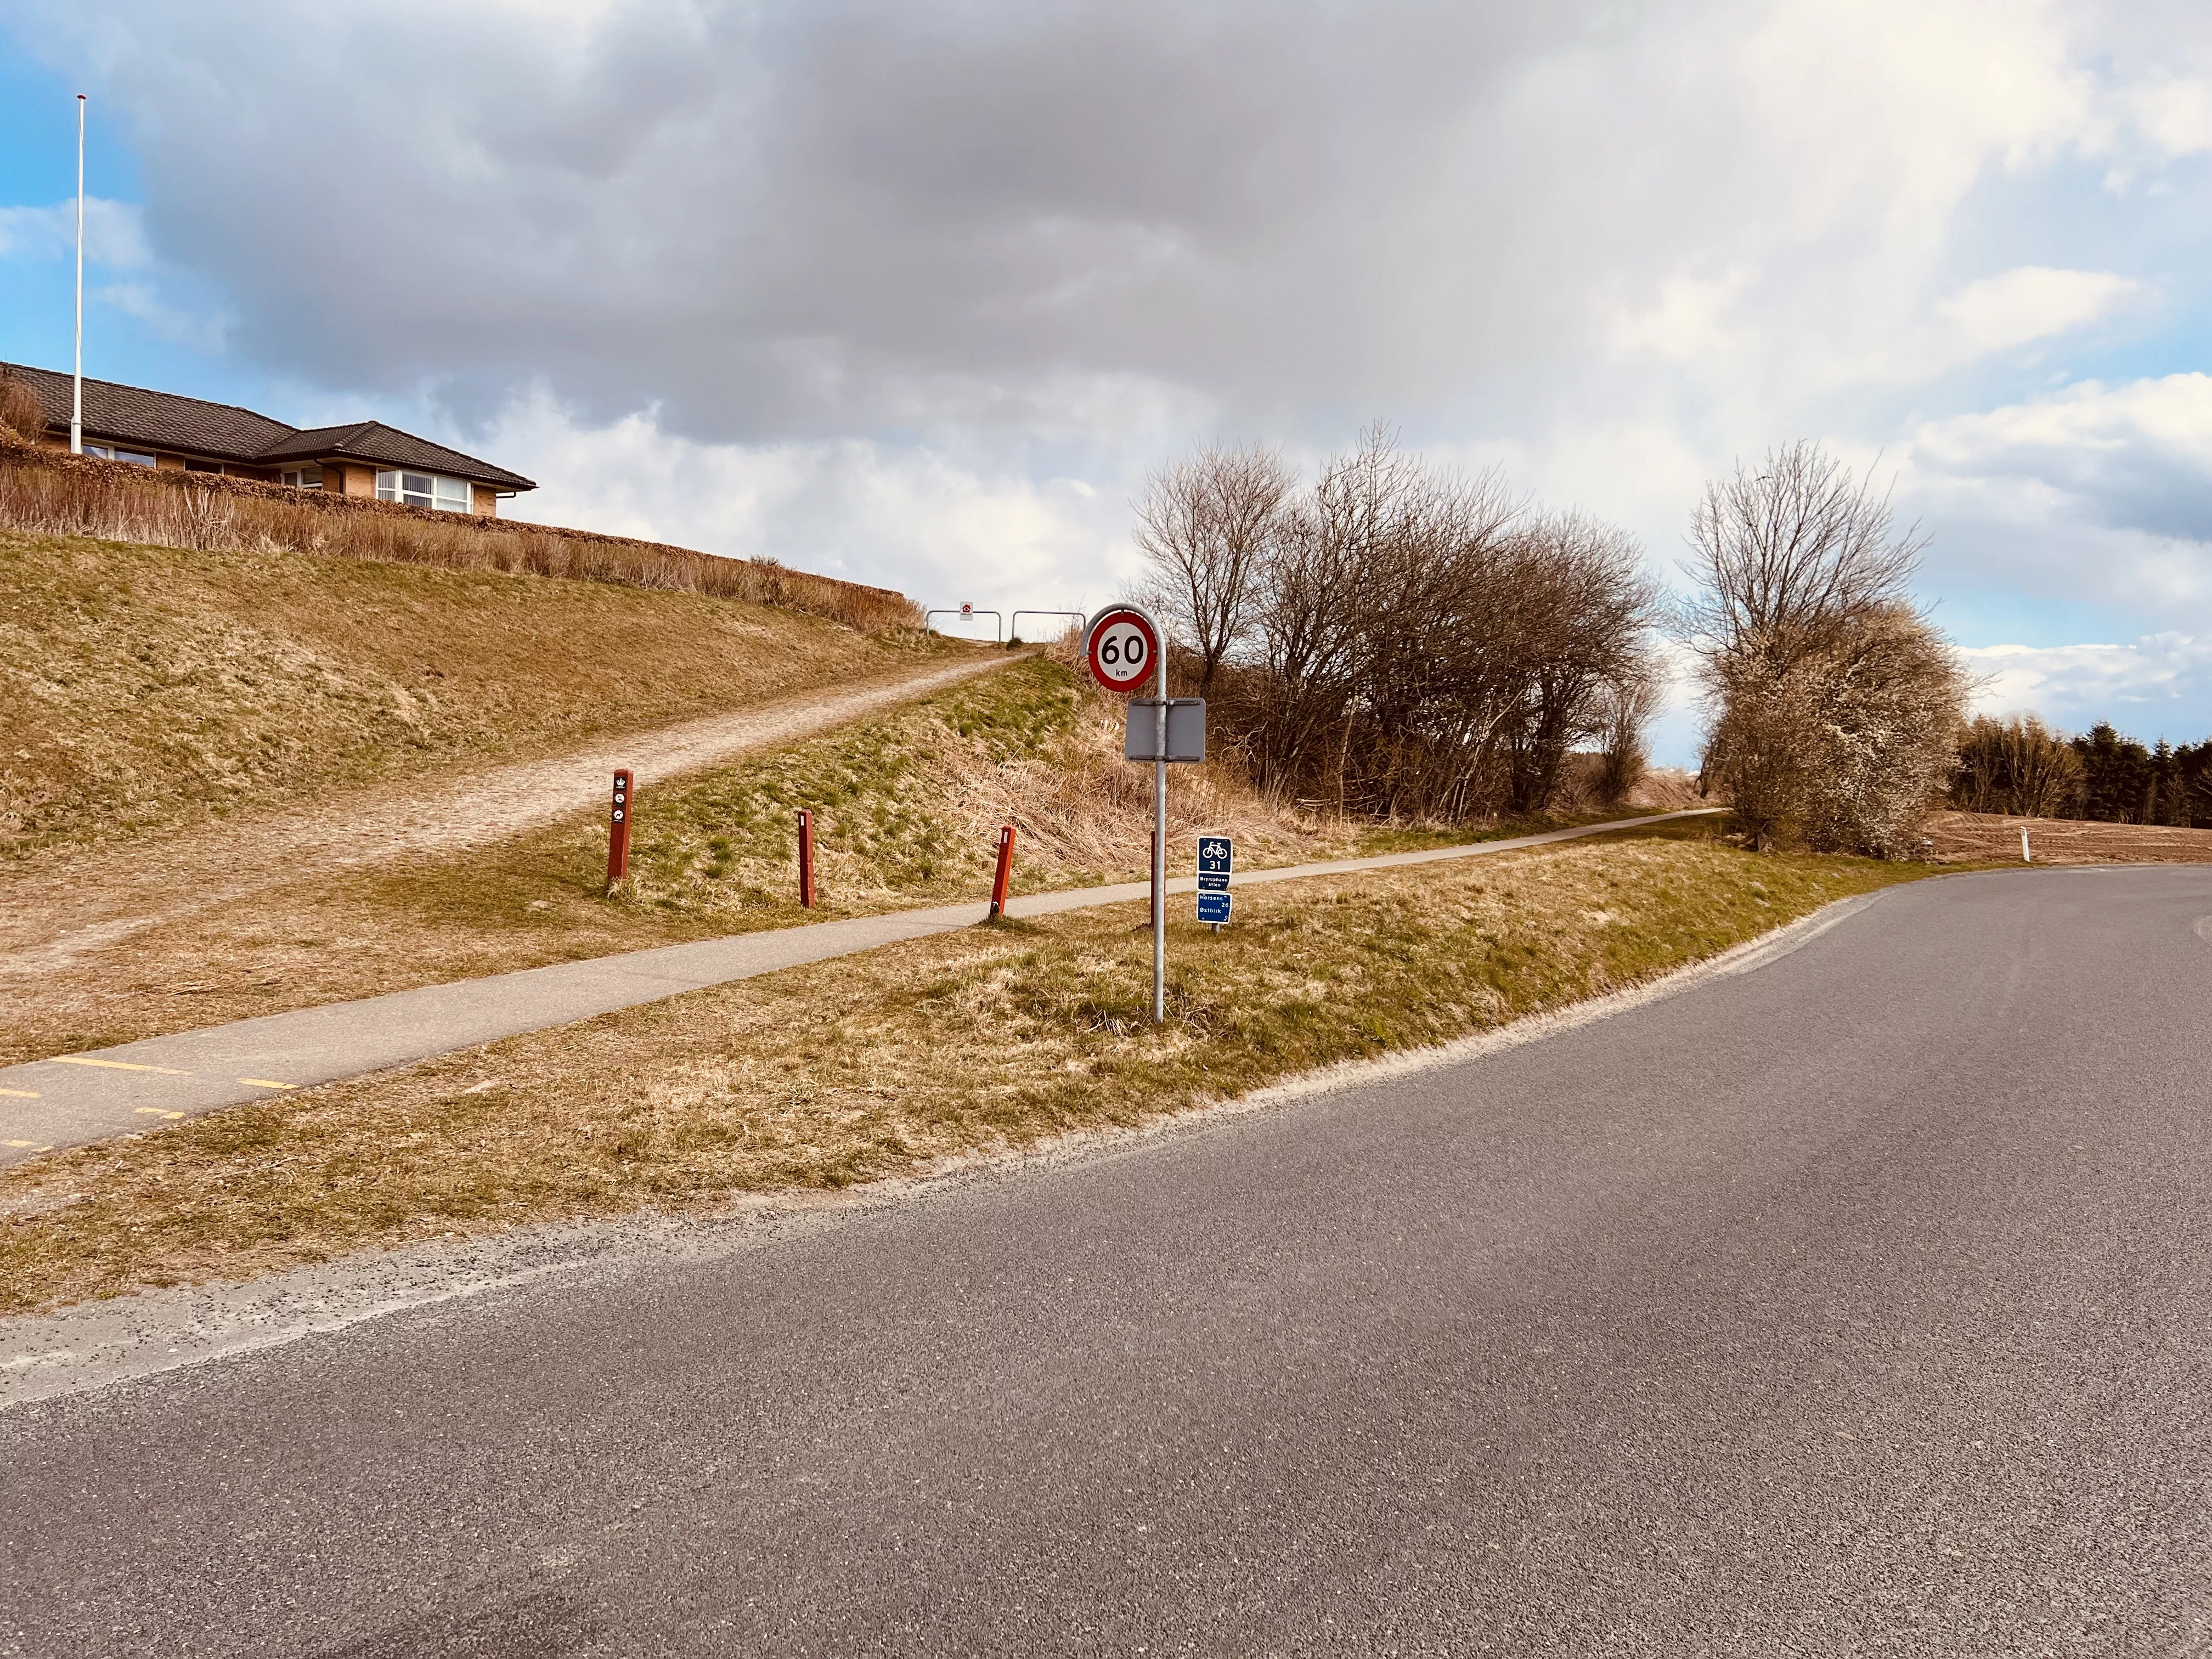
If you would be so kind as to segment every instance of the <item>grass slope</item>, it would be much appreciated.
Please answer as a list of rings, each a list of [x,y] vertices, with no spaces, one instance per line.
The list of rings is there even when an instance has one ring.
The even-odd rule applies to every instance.
[[[1115,710],[1054,661],[1033,658],[843,729],[637,793],[630,879],[611,897],[605,890],[606,824],[598,809],[486,848],[356,869],[319,870],[133,933],[125,944],[11,987],[12,1018],[0,1034],[0,1062],[76,1051],[317,1004],[669,943],[988,896],[999,824],[1018,823],[1017,892],[1139,878],[1148,854],[1148,770],[1122,763]],[[1242,868],[1509,834],[1524,825],[1410,831],[1332,823],[1271,811],[1229,772],[1179,768],[1172,786],[1171,857],[1181,870],[1198,829],[1236,833]],[[816,813],[819,906],[811,913],[797,904],[794,816],[801,806]]]
[[[121,543],[0,532],[0,853],[19,859],[52,844],[106,840],[226,814],[276,795],[369,781],[441,757],[481,762],[554,749],[604,732],[641,727],[893,670],[947,648],[909,630],[869,636],[810,615],[690,593],[295,553],[195,552]]]
[[[987,927],[775,975],[44,1159],[0,1176],[0,1309],[14,1310],[206,1276],[240,1277],[376,1244],[655,1206],[710,1205],[737,1194],[849,1184],[1030,1145],[1072,1131],[1133,1125],[1241,1094],[1310,1066],[1454,1038],[1637,982],[1713,954],[1837,899],[1925,873],[1923,867],[1799,855],[1754,856],[1698,829],[1630,834],[1475,861],[1255,888],[1239,899],[1237,924],[1218,937],[1178,917],[1171,931],[1171,1019],[1159,1029],[1145,1023],[1150,960],[1136,906]]]

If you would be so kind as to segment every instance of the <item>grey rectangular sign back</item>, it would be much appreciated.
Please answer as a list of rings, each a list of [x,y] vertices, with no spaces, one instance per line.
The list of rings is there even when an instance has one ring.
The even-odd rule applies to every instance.
[[[1133,761],[1202,762],[1205,758],[1206,736],[1206,709],[1203,699],[1179,698],[1168,700],[1167,751],[1164,757],[1157,750],[1159,700],[1134,698],[1128,702],[1125,735],[1125,759]]]

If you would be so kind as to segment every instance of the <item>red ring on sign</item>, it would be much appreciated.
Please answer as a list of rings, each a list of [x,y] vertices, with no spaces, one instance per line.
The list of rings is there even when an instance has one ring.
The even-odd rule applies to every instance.
[[[1159,632],[1148,614],[1133,606],[1117,606],[1103,612],[1092,621],[1086,633],[1085,656],[1094,679],[1105,690],[1121,695],[1133,695],[1157,670],[1160,647]]]

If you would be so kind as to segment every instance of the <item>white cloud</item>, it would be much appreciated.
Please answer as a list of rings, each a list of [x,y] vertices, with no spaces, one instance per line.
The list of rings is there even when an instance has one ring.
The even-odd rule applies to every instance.
[[[2113,273],[2027,265],[1974,283],[1936,306],[1937,313],[1954,329],[1955,350],[1963,360],[2057,336],[2094,321],[2143,295],[2142,284]]]
[[[87,264],[114,269],[134,269],[152,263],[142,213],[138,205],[88,196],[85,204],[85,239]],[[76,246],[76,203],[72,200],[46,207],[0,206],[0,258],[51,258],[72,256]]]
[[[1646,354],[1670,362],[1688,362],[1730,347],[1736,319],[1732,315],[1755,283],[1758,273],[1748,264],[1737,264],[1715,276],[1676,274],[1663,280],[1655,300],[1645,309],[1617,309],[1609,319],[1608,331],[1613,350],[1620,357]]]
[[[2097,619],[2034,636],[2121,638],[2167,624],[2212,639],[2212,407],[2195,375],[2029,393],[2023,376],[2095,375],[2087,353],[2186,314],[2202,202],[2156,222],[2125,205],[2203,185],[2172,161],[2212,146],[2212,10],[2080,0],[1285,0],[961,1],[769,0],[738,8],[682,0],[414,0],[303,12],[276,30],[251,0],[117,0],[99,9],[17,0],[24,43],[84,67],[137,125],[149,270],[189,272],[235,313],[233,355],[312,388],[297,401],[343,417],[366,398],[422,412],[448,438],[544,477],[524,512],[839,569],[916,593],[1006,605],[1103,598],[1127,570],[1127,503],[1148,467],[1200,437],[1274,441],[1308,463],[1378,415],[1443,459],[1503,463],[1526,488],[1627,520],[1667,567],[1701,481],[1778,442],[1815,436],[1863,463],[1884,450],[1939,534],[1934,584],[2100,604]],[[52,248],[51,209],[0,218],[0,243]],[[2103,172],[2130,194],[2082,209]]]
[[[2212,638],[2170,633],[2146,635],[2129,644],[2084,644],[2044,647],[2006,644],[1971,649],[1963,653],[1982,684],[1976,699],[1977,713],[2035,712],[2068,729],[2081,730],[2100,720],[2109,720],[2126,733],[2149,741],[2162,736],[2176,741],[2198,741],[2212,731],[2203,710],[2212,688]]]
[[[2082,458],[2084,479],[2102,468],[2105,458],[2146,447],[2188,456],[2197,465],[2212,461],[2212,375],[2191,371],[2112,386],[2087,380],[2036,399],[1929,422],[1917,434],[1916,444],[1954,469],[2045,472],[2053,462],[2070,454]]]
[[[1946,239],[1960,203],[1984,178],[2108,140],[2088,54],[2048,0],[1657,0],[1345,7],[1323,0],[912,7],[877,0],[774,0],[747,9],[607,0],[565,6],[551,29],[516,31],[507,0],[397,0],[374,18],[326,9],[271,31],[248,0],[119,1],[90,25],[76,9],[27,4],[40,49],[95,40],[118,99],[142,124],[154,230],[164,252],[220,282],[235,299],[243,350],[324,381],[405,395],[427,379],[481,415],[538,378],[601,422],[657,402],[668,428],[711,441],[875,435],[944,421],[1021,428],[1040,390],[1088,376],[1164,383],[1285,436],[1452,409],[1480,382],[1493,422],[1559,418],[1593,358],[1637,353],[1689,371],[1719,397],[1771,404],[1777,383],[1827,387],[1893,374],[1892,343],[1945,289]],[[343,211],[301,197],[301,177],[346,179]]]
[[[151,285],[143,282],[106,285],[94,291],[94,298],[140,321],[155,337],[210,354],[222,351],[234,319],[222,314],[204,315],[187,312],[167,303]]]
[[[2212,82],[2203,78],[2160,79],[2133,88],[2126,98],[2136,128],[2169,155],[2187,155],[2212,150]]]
[[[1088,609],[1111,597],[1135,570],[1121,501],[1073,477],[1042,481],[936,449],[844,439],[765,445],[703,443],[666,432],[652,412],[596,427],[581,423],[541,387],[506,410],[484,446],[541,485],[510,504],[512,516],[666,541],[729,556],[775,557],[805,568],[900,589],[922,604]]]
[[[1977,515],[2020,532],[2064,528],[2142,538],[2140,553],[2165,557],[2185,545],[2199,563],[2212,544],[2212,376],[2193,371],[2111,386],[2090,380],[2027,401],[1925,422],[1913,434],[1909,457],[1916,490],[1953,509],[1971,501]],[[2107,584],[2118,574],[2100,557],[2098,580]]]

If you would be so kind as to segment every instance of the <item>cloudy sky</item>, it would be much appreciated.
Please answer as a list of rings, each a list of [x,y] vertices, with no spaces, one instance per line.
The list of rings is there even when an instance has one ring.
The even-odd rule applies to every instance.
[[[519,514],[755,554],[897,586],[928,604],[1086,607],[1130,574],[1129,503],[1148,469],[1202,439],[1268,441],[1307,465],[1378,417],[1442,462],[1499,466],[1532,494],[1626,522],[1668,572],[1702,481],[1777,442],[1815,437],[1878,473],[1933,538],[1922,588],[1985,678],[1984,703],[2185,740],[2212,734],[2212,5],[1814,0],[1458,0],[1458,3],[839,0],[381,0],[375,6],[0,0],[0,359],[68,366],[74,103],[92,95],[87,372],[251,405],[300,423],[376,414],[538,477]]]

